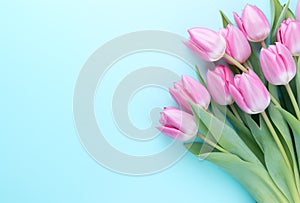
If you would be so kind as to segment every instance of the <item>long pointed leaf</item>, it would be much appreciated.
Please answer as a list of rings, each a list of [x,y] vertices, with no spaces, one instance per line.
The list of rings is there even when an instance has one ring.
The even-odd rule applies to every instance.
[[[258,202],[275,203],[287,203],[289,202],[286,198],[276,186],[268,173],[262,165],[248,162],[244,161],[237,156],[232,154],[228,154],[215,152],[207,155],[200,155],[208,158],[205,159],[213,162],[221,167],[225,170],[235,178],[242,184],[243,184],[251,194],[256,200]]]
[[[262,164],[258,159],[251,151],[242,140],[231,127],[230,127],[210,113],[192,103],[190,104],[191,106],[196,120],[201,120],[203,123],[214,137],[219,144],[228,151],[233,153],[237,155],[243,159],[253,163]]]
[[[286,17],[287,13],[289,8],[290,0],[287,1],[287,2],[282,9],[280,16],[279,16],[277,21],[273,22],[275,23],[271,33],[271,43],[275,42],[276,40],[276,33],[281,24]]]
[[[295,142],[296,149],[298,160],[298,166],[300,169],[300,126],[300,121],[295,118],[292,114],[283,109],[279,107],[275,107],[281,112],[282,115],[286,120],[291,128],[292,129]]]
[[[293,172],[289,170],[278,147],[277,146],[264,121],[261,117],[260,120],[260,126],[258,126],[254,120],[249,116],[247,119],[247,123],[251,130],[253,135],[259,143],[260,142],[264,150],[265,160],[266,165],[270,175],[274,181],[281,190],[290,201],[293,202],[292,194],[291,192],[297,191],[296,186],[294,179]]]
[[[264,158],[261,146],[258,144],[252,135],[250,131],[245,125],[243,122],[236,118],[234,114],[229,110],[227,110],[227,107],[224,107],[224,109],[221,105],[220,109],[226,116],[227,120],[231,122],[237,133],[243,141],[255,155],[260,161],[260,162],[264,164]],[[216,104],[212,103],[212,107],[213,106]]]

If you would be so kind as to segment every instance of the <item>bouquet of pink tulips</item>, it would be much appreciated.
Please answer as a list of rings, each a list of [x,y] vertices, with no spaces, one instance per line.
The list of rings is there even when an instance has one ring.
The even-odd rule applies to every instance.
[[[300,203],[300,181],[299,177],[300,161],[300,61],[300,20],[300,1],[295,16],[289,8],[289,1],[282,6],[278,0],[271,0],[272,18],[270,23],[263,12],[254,5],[246,5],[241,16],[234,12],[234,19],[237,25],[233,25],[227,17],[221,12],[224,27],[217,32],[206,28],[196,27],[188,30],[190,38],[184,43],[194,52],[205,60],[215,63],[215,68],[207,71],[205,81],[196,67],[200,82],[189,76],[184,76],[168,90],[180,108],[172,107],[165,107],[161,114],[159,130],[168,135],[185,142],[185,146],[194,154],[220,166],[242,183],[253,196],[257,202],[278,203]]]

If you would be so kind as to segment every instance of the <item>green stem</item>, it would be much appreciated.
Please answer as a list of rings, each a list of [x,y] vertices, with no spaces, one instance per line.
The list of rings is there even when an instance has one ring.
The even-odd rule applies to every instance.
[[[198,133],[197,136],[201,138],[203,140],[208,144],[214,148],[215,148],[220,151],[225,153],[229,153],[229,152],[217,144],[208,139],[204,136],[202,134]]]
[[[237,119],[243,123],[243,121],[238,113],[238,112],[234,105],[232,104],[231,103],[230,107],[232,111],[237,118]]]
[[[263,48],[267,48],[267,46],[264,40],[260,42]]]
[[[299,121],[300,119],[300,113],[298,105],[294,95],[291,88],[289,84],[286,84],[285,86],[287,91],[292,103],[294,109],[297,117],[298,119]]]
[[[282,144],[272,124],[270,120],[265,111],[261,113],[270,131],[270,132],[272,135],[282,155],[288,167],[288,168],[292,170],[291,166],[286,153]]]
[[[225,53],[224,58],[231,62],[242,71],[248,73],[247,67],[246,69],[240,62],[239,64],[239,62],[229,55]]]
[[[275,105],[276,106],[281,107],[280,103],[279,103],[275,97],[270,93],[271,100]]]
[[[270,120],[265,111],[261,113],[276,143],[285,161],[290,172],[293,173],[293,170],[289,161],[287,155],[281,142]],[[298,192],[296,182],[289,182],[288,184],[291,191],[292,197],[295,203],[299,203],[300,201],[299,193]]]

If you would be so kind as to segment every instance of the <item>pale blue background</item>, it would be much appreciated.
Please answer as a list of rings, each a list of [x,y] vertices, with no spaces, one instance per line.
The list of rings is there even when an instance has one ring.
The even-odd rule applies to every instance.
[[[114,173],[97,164],[86,152],[78,139],[72,116],[72,99],[75,82],[81,68],[89,56],[102,44],[120,35],[134,31],[149,29],[170,31],[186,36],[186,29],[195,26],[204,26],[216,29],[222,24],[217,11],[221,9],[231,16],[232,9],[240,12],[246,2],[257,5],[269,13],[269,1],[253,0],[236,0],[232,1],[216,0],[199,0],[195,1],[169,0],[164,1],[158,0],[134,0],[122,1],[112,0],[58,1],[33,0],[23,1],[9,0],[0,3],[0,152],[0,202],[22,202],[26,203],[71,202],[77,203],[90,202],[126,202],[137,203],[170,202],[179,203],[183,202],[228,203],[250,203],[254,202],[249,194],[232,178],[216,166],[206,161],[200,161],[189,153],[169,169],[155,175],[138,177],[126,176]],[[169,56],[155,54],[151,56],[145,55],[133,56],[115,65],[102,85],[103,92],[110,96],[112,87],[134,67],[151,65],[159,65],[171,68],[181,74],[193,74],[192,70],[180,61]],[[148,111],[154,106],[171,104],[171,100],[167,93],[157,89],[146,89],[136,95],[129,106],[130,117],[140,127],[147,127],[149,123]],[[109,117],[103,125],[108,127],[106,135],[113,145],[128,153],[145,153],[156,152],[159,142],[151,148],[144,150],[137,143],[131,144],[123,138],[118,139],[118,133]],[[120,64],[129,68],[124,71],[117,71]],[[153,99],[153,92],[158,95],[160,99]],[[114,138],[109,138],[109,128],[113,134]],[[292,1],[292,7],[295,8],[296,1]],[[101,104],[95,109],[102,109]]]

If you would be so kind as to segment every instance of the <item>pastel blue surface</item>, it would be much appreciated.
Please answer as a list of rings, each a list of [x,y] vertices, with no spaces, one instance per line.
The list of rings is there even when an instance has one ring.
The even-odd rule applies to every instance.
[[[0,114],[0,164],[0,202],[25,203],[71,202],[75,203],[92,202],[121,202],[142,203],[164,202],[247,203],[255,202],[245,189],[225,172],[207,161],[200,161],[191,154],[187,154],[173,166],[157,174],[136,177],[117,174],[99,165],[86,152],[79,141],[73,119],[72,100],[75,83],[78,75],[87,58],[103,43],[123,34],[135,31],[149,29],[169,31],[185,36],[187,27],[202,26],[218,29],[221,24],[218,12],[220,8],[230,16],[233,10],[240,12],[247,2],[258,6],[269,14],[269,3],[261,0],[204,1],[158,0],[144,1],[130,0],[126,1],[106,0],[70,1],[12,0],[1,2],[0,11]],[[136,94],[129,106],[129,116],[137,126],[143,128],[149,126],[149,112],[152,106],[163,106],[172,104],[171,99],[166,92],[159,89],[146,89]],[[195,75],[191,68],[186,68],[184,63],[169,56],[164,56],[154,53],[149,55],[133,56],[120,63],[124,66],[133,67],[152,65],[159,65],[172,68],[179,74]],[[122,138],[110,116],[108,105],[106,123],[100,123],[107,128],[105,135],[119,150],[132,154],[139,153],[144,154],[156,152],[162,144],[157,142],[148,148],[142,143],[143,147]],[[117,68],[121,65],[116,63],[98,91],[109,96],[118,80],[126,75],[131,69],[119,72]],[[292,1],[292,8],[295,8],[296,1]],[[158,96],[158,100],[153,99],[154,94]],[[98,110],[103,107],[95,105]],[[110,134],[117,137],[109,138]],[[98,117],[102,115],[96,112]]]

